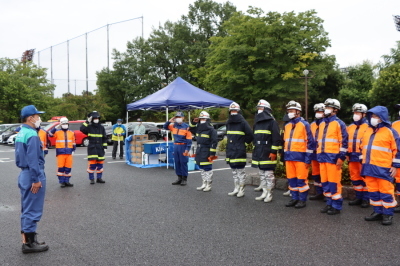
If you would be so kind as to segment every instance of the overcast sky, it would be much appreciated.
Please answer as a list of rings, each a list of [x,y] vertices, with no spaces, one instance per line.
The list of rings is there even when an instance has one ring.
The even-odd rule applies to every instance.
[[[58,44],[108,24],[143,16],[144,27],[144,37],[148,36],[152,29],[168,20],[177,21],[182,14],[187,14],[189,5],[194,0],[158,0],[146,1],[124,0],[103,1],[75,0],[64,1],[44,0],[0,0],[0,57],[20,58],[23,51],[34,48],[40,52],[40,66],[50,68],[50,46],[53,46],[53,78],[58,87],[54,95],[58,96],[68,91],[67,80],[67,43]],[[265,11],[289,12],[293,11],[298,12],[315,9],[320,17],[324,20],[324,28],[329,34],[331,46],[326,52],[335,55],[341,67],[358,64],[367,59],[377,64],[383,54],[388,54],[400,38],[400,32],[396,31],[392,15],[400,15],[400,0],[338,0],[334,1],[308,0],[263,0],[231,0],[238,10],[246,11],[249,6],[259,7]],[[79,94],[86,88],[85,45],[85,36],[69,41],[70,61],[70,92]],[[107,66],[107,58],[106,27],[88,34],[89,86],[90,91],[95,88],[95,72]],[[125,50],[126,42],[142,35],[142,20],[138,19],[110,26],[110,46],[121,51]],[[38,63],[39,56],[35,53],[34,62]],[[51,74],[50,69],[47,75],[50,79]],[[226,1],[215,0],[222,3]]]

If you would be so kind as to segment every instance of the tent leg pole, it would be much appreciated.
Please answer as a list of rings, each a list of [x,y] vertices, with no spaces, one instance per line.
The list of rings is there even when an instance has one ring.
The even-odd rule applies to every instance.
[[[168,157],[169,153],[168,138],[168,130],[166,130],[166,138],[167,154],[166,158],[167,162],[166,161],[167,165],[167,169],[169,169],[169,155]],[[166,109],[166,121],[170,120],[168,118],[168,106]]]

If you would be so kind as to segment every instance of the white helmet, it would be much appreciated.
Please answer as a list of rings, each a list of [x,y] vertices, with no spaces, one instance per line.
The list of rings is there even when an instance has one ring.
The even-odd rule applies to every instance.
[[[301,105],[299,103],[292,100],[286,105],[287,110],[292,109],[293,109],[297,110],[302,111]]]
[[[265,100],[261,99],[261,101],[260,99],[257,105],[257,109],[259,107],[269,108],[268,109],[272,110],[269,102]]]
[[[316,112],[321,111],[319,112],[324,112],[325,106],[323,103],[317,103],[319,104],[315,104],[314,107],[314,112]]]
[[[357,103],[353,105],[352,110],[354,112],[368,113],[367,112],[368,109],[366,105]]]
[[[60,124],[68,124],[69,122],[67,118],[66,117],[62,117],[60,120]]]
[[[200,119],[210,119],[210,116],[208,112],[204,111],[202,111],[199,116]]]
[[[327,107],[331,107],[336,109],[340,109],[341,108],[340,103],[337,99],[333,99],[329,98],[324,102],[326,108]]]
[[[234,102],[232,102],[229,107],[229,111],[235,110],[236,111],[240,111],[240,107],[238,103]]]

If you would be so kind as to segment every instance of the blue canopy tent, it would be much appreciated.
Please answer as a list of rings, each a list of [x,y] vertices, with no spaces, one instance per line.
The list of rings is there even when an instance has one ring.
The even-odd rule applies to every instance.
[[[196,87],[178,76],[174,81],[164,88],[142,99],[127,105],[127,122],[128,120],[128,111],[140,110],[166,111],[166,122],[168,119],[168,112],[175,110],[188,110],[212,108],[224,107],[228,107],[233,101],[208,92]]]

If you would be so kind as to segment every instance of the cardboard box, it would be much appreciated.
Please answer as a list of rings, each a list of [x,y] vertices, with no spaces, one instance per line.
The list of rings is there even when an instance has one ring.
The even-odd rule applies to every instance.
[[[139,146],[141,147],[135,147],[135,152],[138,153],[142,153],[143,151],[143,146]]]
[[[133,135],[132,140],[137,141],[148,140],[148,135]]]

